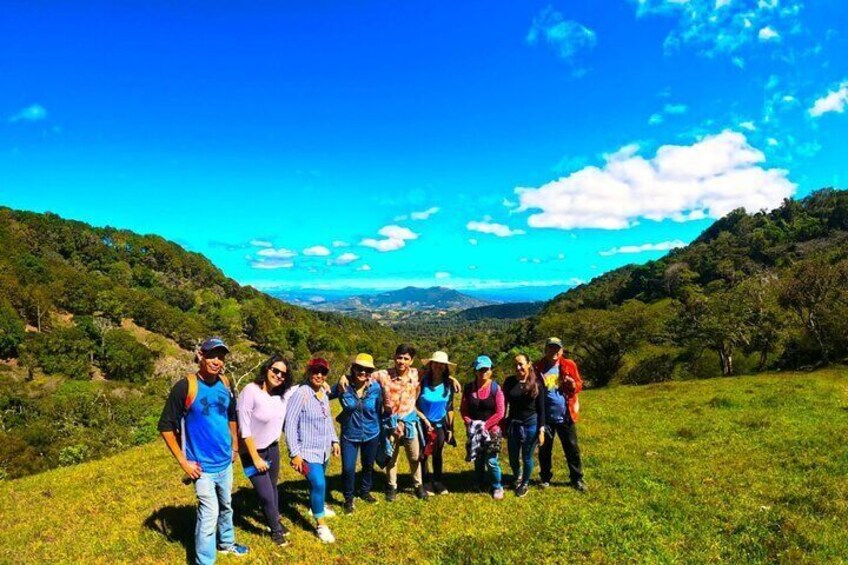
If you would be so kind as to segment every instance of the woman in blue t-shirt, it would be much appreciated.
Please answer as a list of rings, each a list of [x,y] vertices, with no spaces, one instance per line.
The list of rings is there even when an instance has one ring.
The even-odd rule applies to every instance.
[[[429,471],[428,456],[423,461],[423,476],[425,491],[434,494],[445,494],[449,492],[442,482],[443,474],[443,451],[445,443],[455,445],[453,434],[453,387],[450,380],[450,368],[456,364],[449,362],[447,353],[437,350],[429,359],[423,360],[424,367],[417,405],[417,410],[426,434],[434,438],[432,445],[432,475]]]

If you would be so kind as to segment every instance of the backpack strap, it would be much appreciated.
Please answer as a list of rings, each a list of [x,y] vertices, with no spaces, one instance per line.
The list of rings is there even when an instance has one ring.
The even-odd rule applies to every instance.
[[[197,378],[196,374],[187,374],[186,379],[188,383],[188,388],[184,406],[184,410],[187,414],[196,397],[198,392],[198,387]]]

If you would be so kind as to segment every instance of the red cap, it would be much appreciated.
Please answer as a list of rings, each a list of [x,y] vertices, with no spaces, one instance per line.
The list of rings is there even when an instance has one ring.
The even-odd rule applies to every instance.
[[[316,368],[323,368],[330,372],[330,367],[329,363],[326,359],[322,358],[314,358],[309,360],[307,367],[310,371]]]

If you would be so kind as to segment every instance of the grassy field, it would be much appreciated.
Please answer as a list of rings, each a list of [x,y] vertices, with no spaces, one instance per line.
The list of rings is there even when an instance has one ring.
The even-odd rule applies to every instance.
[[[584,417],[579,430],[589,493],[584,496],[567,487],[561,450],[556,454],[554,486],[544,491],[534,487],[526,498],[517,499],[510,491],[501,503],[481,494],[465,492],[471,476],[461,449],[448,449],[446,466],[451,494],[420,503],[407,489],[394,504],[358,505],[354,516],[342,516],[337,482],[330,482],[339,517],[330,522],[338,543],[325,547],[314,536],[306,518],[307,484],[289,468],[282,474],[281,495],[286,522],[293,531],[289,548],[276,548],[264,533],[261,514],[249,484],[237,467],[235,494],[237,540],[251,547],[249,558],[221,557],[219,563],[354,563],[391,561],[425,563],[523,563],[527,562],[652,563],[845,563],[848,559],[848,375],[844,368],[810,373],[788,373],[588,391],[581,396]],[[184,563],[192,542],[195,502],[192,490],[181,483],[179,469],[160,442],[105,459],[0,484],[0,563]],[[341,467],[334,459],[330,474],[334,481]]]

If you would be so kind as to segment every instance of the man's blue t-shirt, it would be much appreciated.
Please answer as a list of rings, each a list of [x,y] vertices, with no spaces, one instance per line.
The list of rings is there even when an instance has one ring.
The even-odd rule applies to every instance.
[[[546,421],[552,423],[560,423],[565,422],[568,416],[567,400],[559,385],[560,368],[558,363],[554,363],[551,367],[542,377],[545,390],[545,407]]]

